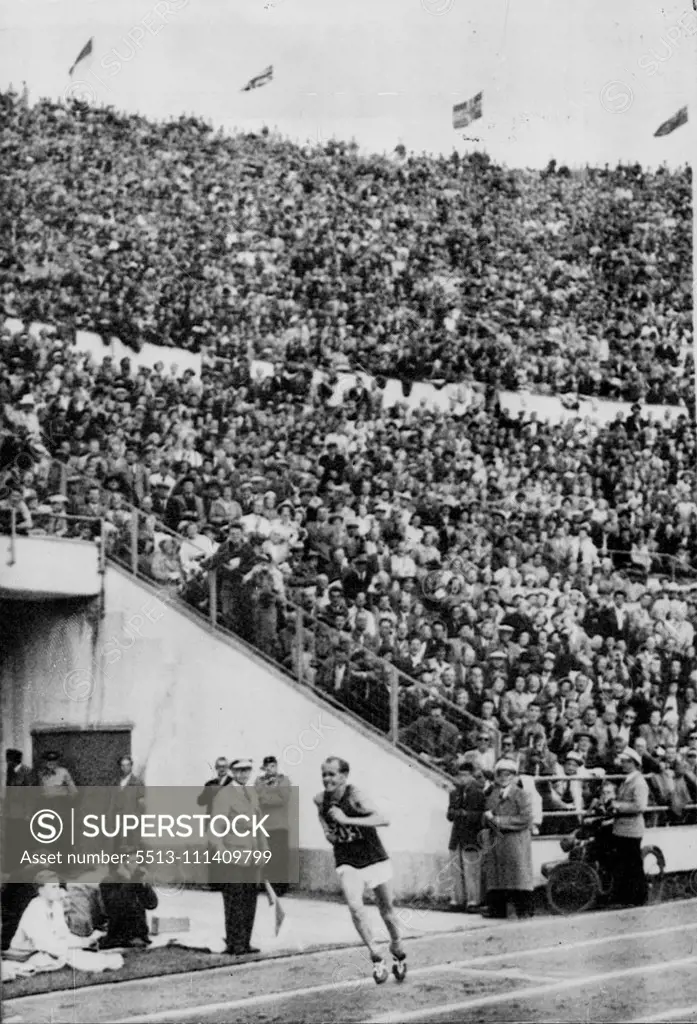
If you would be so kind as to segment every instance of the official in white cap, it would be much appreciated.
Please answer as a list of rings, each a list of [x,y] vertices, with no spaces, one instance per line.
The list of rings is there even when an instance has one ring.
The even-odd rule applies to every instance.
[[[487,830],[487,838],[483,867],[489,916],[506,919],[509,900],[513,904],[519,917],[532,917],[533,872],[532,867],[532,832],[534,821],[532,803],[517,777],[519,768],[513,759],[501,758],[495,765],[495,784],[487,796],[484,823]]]
[[[620,785],[613,806],[615,817],[613,828],[613,840],[615,848],[614,898],[623,905],[638,906],[645,904],[647,899],[647,888],[641,852],[641,846],[645,830],[645,815],[649,802],[649,787],[641,772],[642,758],[634,749],[626,747],[618,757],[621,770],[626,776]]]
[[[223,856],[232,855],[231,863],[218,865],[221,891],[224,905],[226,938],[226,952],[236,957],[258,953],[258,949],[250,946],[257,907],[257,887],[261,877],[259,866],[255,866],[253,856],[249,865],[244,862],[247,851],[267,851],[268,847],[262,829],[255,831],[252,826],[253,816],[259,821],[264,817],[256,791],[249,783],[252,766],[251,758],[237,758],[230,761],[231,783],[218,788],[213,800],[211,812],[212,816],[221,815],[232,821],[239,816],[250,818],[234,832],[232,828],[225,835],[218,838],[211,833],[211,841]],[[244,837],[238,833],[249,831]],[[237,864],[234,859],[237,852]]]

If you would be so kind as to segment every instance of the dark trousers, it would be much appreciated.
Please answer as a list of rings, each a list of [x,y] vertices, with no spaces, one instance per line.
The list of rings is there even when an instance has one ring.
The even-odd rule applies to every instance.
[[[241,882],[239,883],[223,883],[220,887],[223,897],[225,920],[226,944],[227,950],[236,954],[243,954],[249,950],[255,917],[257,902],[257,882]]]
[[[533,892],[524,890],[492,889],[487,892],[487,906],[491,917],[505,919],[507,915],[507,907],[509,902],[513,904],[517,915],[521,918],[533,917]]]
[[[618,903],[628,906],[643,906],[647,901],[648,896],[641,852],[642,838],[634,838],[613,836],[614,852],[614,869],[613,873],[614,891],[614,898]]]

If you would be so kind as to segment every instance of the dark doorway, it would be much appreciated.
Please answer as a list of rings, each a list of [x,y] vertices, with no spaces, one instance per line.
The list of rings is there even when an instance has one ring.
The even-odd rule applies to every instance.
[[[118,762],[121,757],[131,754],[131,726],[116,726],[99,730],[59,729],[38,729],[32,731],[33,765],[36,769],[47,751],[55,751],[59,756],[60,762],[70,773],[76,786],[113,786],[118,780]]]

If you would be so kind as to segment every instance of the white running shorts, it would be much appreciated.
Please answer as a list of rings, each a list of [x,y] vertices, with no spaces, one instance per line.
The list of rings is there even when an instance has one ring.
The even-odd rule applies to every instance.
[[[350,865],[342,865],[336,868],[338,876],[349,886],[373,889],[377,886],[389,882],[393,876],[392,864],[388,859],[362,868],[356,868]]]

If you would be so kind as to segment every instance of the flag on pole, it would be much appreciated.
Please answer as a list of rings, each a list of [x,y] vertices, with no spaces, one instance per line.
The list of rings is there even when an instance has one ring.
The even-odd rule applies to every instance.
[[[679,127],[687,123],[688,119],[688,107],[686,105],[670,118],[661,124],[654,134],[655,137],[661,137],[669,134]]]
[[[286,916],[279,899],[270,883],[266,880],[264,884],[268,900],[269,900],[269,905],[274,907],[275,915],[275,935],[278,936],[281,928]]]
[[[250,79],[241,91],[249,91],[264,86],[273,80],[273,66],[268,66],[258,75]]]
[[[483,93],[480,92],[472,98],[453,107],[453,128],[458,129],[466,127],[473,121],[482,117],[482,105]]]
[[[82,49],[69,71],[69,76],[72,76],[73,72],[78,64],[92,53],[93,49],[93,38],[92,36]]]

